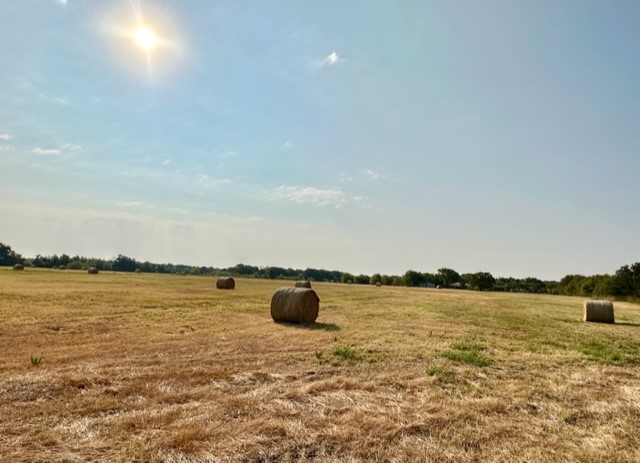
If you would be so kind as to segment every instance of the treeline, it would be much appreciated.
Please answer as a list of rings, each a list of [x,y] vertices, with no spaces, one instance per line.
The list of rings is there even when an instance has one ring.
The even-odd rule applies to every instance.
[[[0,243],[0,266],[11,266],[19,263],[33,267],[83,270],[92,267],[108,271],[214,276],[230,276],[254,278],[293,280],[297,279],[354,284],[377,284],[397,286],[468,289],[483,291],[496,291],[551,294],[590,297],[640,298],[640,263],[623,266],[612,275],[596,275],[592,276],[568,275],[558,281],[545,281],[532,277],[523,278],[501,277],[496,278],[489,272],[466,273],[460,274],[451,268],[441,268],[435,273],[421,272],[410,270],[401,275],[363,274],[357,275],[340,271],[308,268],[304,270],[271,266],[263,267],[240,264],[230,267],[222,268],[173,264],[159,264],[146,261],[142,262],[128,256],[120,255],[113,259],[99,259],[80,256],[56,255],[46,256],[38,255],[34,258],[25,258],[12,250],[10,246]]]

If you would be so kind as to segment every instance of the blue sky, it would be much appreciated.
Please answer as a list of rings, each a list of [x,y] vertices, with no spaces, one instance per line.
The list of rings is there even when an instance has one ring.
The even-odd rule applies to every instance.
[[[640,1],[336,1],[314,2],[287,1],[15,0],[0,3],[0,195],[0,239],[25,255],[63,253],[110,257],[122,253],[141,260],[221,266],[238,263],[335,269],[359,273],[402,273],[408,269],[430,272],[447,265],[461,272],[489,271],[496,275],[558,279],[569,273],[611,273],[623,264],[639,261],[640,199]],[[134,31],[141,23],[155,33],[155,46],[147,51],[136,44]]]

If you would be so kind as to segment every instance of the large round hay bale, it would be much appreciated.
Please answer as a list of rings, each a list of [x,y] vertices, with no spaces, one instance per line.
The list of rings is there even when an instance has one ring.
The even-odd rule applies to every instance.
[[[296,281],[294,286],[297,288],[312,288],[311,282],[307,280],[299,280],[301,281]]]
[[[587,322],[614,323],[614,314],[613,303],[610,301],[588,300],[584,302],[584,321]]]
[[[217,279],[216,285],[217,289],[226,289],[233,290],[235,287],[235,282],[233,278],[229,277],[222,277]]]
[[[88,274],[98,274],[99,272],[99,270],[95,267],[91,267],[87,269]]]
[[[272,298],[270,310],[273,320],[277,322],[304,323],[312,323],[316,320],[319,310],[319,298],[313,289],[307,288],[283,287],[276,290]]]
[[[19,271],[23,271],[24,269],[24,265],[22,264],[16,264],[13,266],[13,270]]]
[[[383,284],[379,281],[375,283],[376,287],[381,287],[382,285]]]

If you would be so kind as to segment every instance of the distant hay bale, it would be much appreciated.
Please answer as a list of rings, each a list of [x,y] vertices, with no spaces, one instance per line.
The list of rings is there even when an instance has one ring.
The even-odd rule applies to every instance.
[[[138,269],[135,269],[135,273],[142,273],[142,270],[140,268],[136,268]]]
[[[301,281],[296,281],[294,286],[297,288],[312,288],[311,282],[307,280],[299,280]]]
[[[235,282],[233,278],[229,277],[221,277],[223,278],[218,278],[216,285],[217,289],[226,289],[233,290],[235,287]]]
[[[87,270],[88,274],[98,274],[99,272],[99,270],[95,267],[89,267]]]
[[[584,321],[587,322],[614,323],[614,314],[613,303],[610,301],[586,300],[588,301],[584,301]]]
[[[307,288],[283,287],[276,290],[271,301],[270,311],[273,320],[277,322],[304,323],[312,323],[316,320],[319,310],[319,298],[313,289]]]
[[[58,270],[65,270],[68,268],[64,265],[60,265],[58,268],[60,269]]]
[[[376,287],[381,287],[382,285],[383,284],[379,281],[375,283]]]
[[[13,266],[13,270],[19,271],[23,271],[24,269],[24,265],[22,264],[16,264]]]

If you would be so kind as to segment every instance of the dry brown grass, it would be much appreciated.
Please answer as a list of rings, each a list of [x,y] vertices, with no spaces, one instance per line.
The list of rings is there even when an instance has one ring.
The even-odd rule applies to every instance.
[[[15,462],[164,462],[298,462],[441,461],[464,462],[640,462],[640,309],[636,305],[616,303],[617,325],[582,324],[582,301],[574,298],[313,283],[322,300],[317,326],[303,327],[272,323],[268,305],[278,281],[240,280],[235,292],[216,291],[213,278],[101,273],[98,279],[84,272],[0,271],[0,461]],[[44,357],[40,366],[31,366],[30,357]]]

